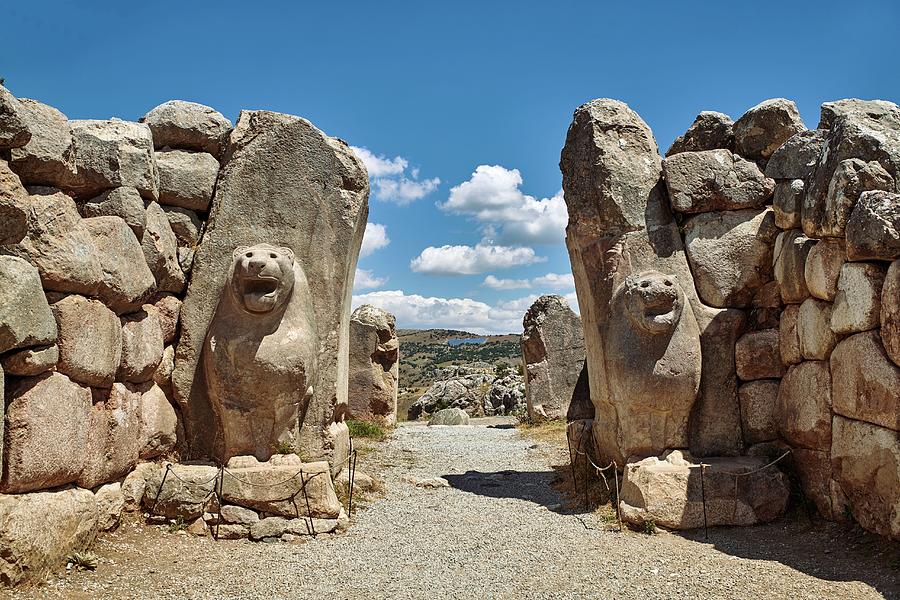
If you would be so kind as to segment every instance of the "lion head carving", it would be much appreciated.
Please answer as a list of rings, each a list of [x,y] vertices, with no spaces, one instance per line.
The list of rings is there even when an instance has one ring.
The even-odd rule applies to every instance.
[[[263,243],[250,247],[242,246],[234,249],[231,273],[230,284],[234,299],[239,307],[250,313],[259,314],[270,313],[286,305],[291,297],[295,281],[294,268],[294,255],[291,249],[284,247],[278,247]]]
[[[625,304],[629,318],[634,325],[652,334],[660,334],[674,330],[680,320],[684,304],[684,293],[674,276],[655,271],[647,271],[627,277],[624,284]]]

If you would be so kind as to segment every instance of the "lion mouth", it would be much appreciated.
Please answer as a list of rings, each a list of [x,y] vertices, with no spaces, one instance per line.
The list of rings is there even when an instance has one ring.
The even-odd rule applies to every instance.
[[[245,295],[250,295],[256,297],[262,297],[274,295],[278,288],[278,279],[269,277],[257,277],[253,278],[246,278],[244,281],[244,289]]]

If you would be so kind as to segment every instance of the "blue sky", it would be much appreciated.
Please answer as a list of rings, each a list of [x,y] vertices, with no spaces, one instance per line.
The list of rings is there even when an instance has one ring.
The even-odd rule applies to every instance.
[[[266,108],[306,117],[326,132],[367,150],[374,195],[370,198],[370,223],[383,226],[388,243],[380,246],[382,230],[371,226],[357,291],[358,299],[382,303],[397,314],[400,327],[447,326],[475,331],[520,331],[521,316],[534,296],[549,292],[572,295],[568,258],[561,235],[565,222],[558,159],[573,109],[596,96],[626,100],[653,128],[663,152],[701,110],[719,110],[735,117],[770,96],[795,99],[809,128],[816,124],[820,102],[845,97],[900,99],[900,2],[7,2],[0,6],[5,50],[0,54],[0,75],[16,96],[32,97],[56,106],[71,118],[140,118],[148,109],[173,97],[208,104],[234,120],[241,108]]]

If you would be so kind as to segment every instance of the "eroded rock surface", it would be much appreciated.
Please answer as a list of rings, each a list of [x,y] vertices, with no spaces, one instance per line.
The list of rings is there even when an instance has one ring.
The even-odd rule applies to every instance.
[[[348,402],[350,415],[354,418],[371,419],[380,418],[391,424],[396,422],[399,369],[399,342],[396,332],[396,321],[394,316],[381,309],[368,305],[362,305],[351,314],[350,327],[350,352]]]

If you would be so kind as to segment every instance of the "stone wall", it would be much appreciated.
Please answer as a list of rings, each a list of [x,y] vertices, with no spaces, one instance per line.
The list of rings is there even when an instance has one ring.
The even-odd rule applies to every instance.
[[[846,100],[824,104],[818,129],[807,130],[793,102],[778,98],[756,105],[735,121],[720,113],[703,112],[660,160],[649,128],[622,103],[599,99],[576,110],[561,164],[570,218],[567,236],[584,323],[598,452],[621,461],[685,447],[698,456],[737,454],[774,457],[787,446],[804,491],[825,518],[841,519],[849,515],[869,530],[900,538],[900,358],[897,345],[900,296],[900,109],[890,102]],[[635,308],[659,327],[668,284],[679,284],[686,300],[680,321],[691,311],[699,326],[699,339],[671,352],[679,334],[673,326],[665,353],[633,332],[639,319],[616,324]],[[702,368],[698,387],[675,396],[671,383],[688,378],[693,350],[698,350]],[[641,273],[653,270],[670,278],[661,287]],[[650,354],[652,363],[642,368],[639,358]]]
[[[0,377],[0,540],[16,551],[0,558],[0,582],[11,583],[33,577],[71,551],[85,548],[99,530],[116,526],[119,514],[103,516],[110,506],[121,508],[129,493],[120,486],[141,462],[165,457],[228,460],[210,440],[222,429],[222,414],[198,427],[196,417],[209,418],[209,408],[191,403],[197,381],[190,375],[173,379],[173,373],[187,373],[205,339],[236,249],[263,242],[279,244],[297,299],[310,287],[316,300],[297,305],[312,356],[297,364],[296,351],[275,352],[268,367],[308,377],[309,393],[295,397],[296,380],[285,381],[287,410],[277,410],[285,425],[276,442],[293,444],[312,458],[332,458],[332,470],[339,470],[347,427],[334,422],[346,397],[350,288],[367,215],[368,179],[364,168],[343,142],[327,137],[303,119],[275,113],[243,112],[236,128],[216,110],[194,103],[172,100],[152,109],[138,123],[119,120],[70,120],[56,109],[34,100],[16,98],[0,86]],[[47,510],[47,540],[19,525]],[[267,459],[277,448],[264,439],[260,460]],[[256,287],[246,293],[261,303],[267,301]],[[285,176],[271,165],[278,163],[290,172]],[[259,177],[257,163],[270,177]]]

